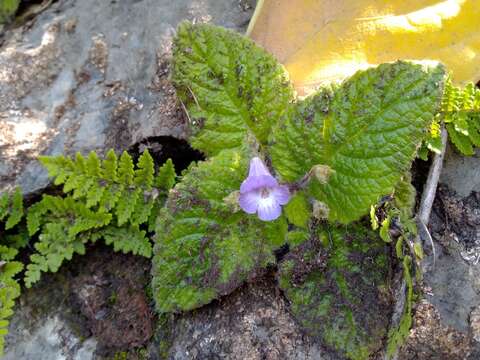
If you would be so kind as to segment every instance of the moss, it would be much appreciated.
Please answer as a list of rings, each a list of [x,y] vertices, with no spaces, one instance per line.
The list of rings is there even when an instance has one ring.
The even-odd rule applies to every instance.
[[[340,355],[353,360],[368,359],[371,354],[382,348],[383,340],[386,336],[391,304],[386,299],[384,290],[388,288],[389,266],[386,246],[373,231],[368,230],[361,225],[340,228],[326,227],[322,228],[307,242],[294,249],[285,259],[280,268],[279,283],[291,305],[291,309],[308,334],[316,338],[323,345]]]
[[[122,351],[123,352],[118,352],[114,354],[114,356],[110,359],[113,360],[127,360],[128,358],[128,352]]]
[[[148,360],[149,358],[148,350],[145,348],[141,348],[137,350],[136,353],[138,360]]]
[[[405,256],[402,261],[404,277],[406,281],[407,293],[404,310],[403,314],[397,327],[390,330],[388,335],[387,350],[387,357],[392,358],[396,351],[405,341],[409,334],[413,319],[412,316],[412,305],[414,300],[413,281],[411,274],[411,268],[412,262],[410,256]]]
[[[18,8],[20,1],[21,0],[0,0],[0,24],[4,23],[10,20],[16,12]]]
[[[109,297],[107,301],[109,303],[107,304],[111,306],[115,305],[115,304],[117,300],[117,294],[114,290]]]
[[[153,303],[154,301],[153,289],[151,283],[148,283],[145,287],[144,289],[146,297],[148,301]]]
[[[173,336],[173,331],[172,333],[173,326],[175,319],[175,315],[171,314],[164,313],[159,315],[157,323],[155,338],[158,345],[158,349],[159,359],[168,359],[170,350],[172,344]]]

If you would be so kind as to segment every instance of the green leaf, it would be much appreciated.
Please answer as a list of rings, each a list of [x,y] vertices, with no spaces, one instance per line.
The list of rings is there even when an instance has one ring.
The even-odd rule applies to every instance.
[[[5,230],[9,230],[19,223],[23,217],[24,213],[23,202],[23,196],[20,188],[18,186],[11,197],[10,206],[8,212],[7,220],[5,224]]]
[[[141,201],[140,197],[141,195],[141,189],[137,189],[125,192],[118,200],[116,207],[117,224],[120,226],[124,225],[131,217],[136,207],[138,201]]]
[[[412,180],[410,171],[409,170],[395,186],[393,204],[395,208],[399,210],[402,214],[404,218],[408,218],[413,216],[415,204],[416,193],[416,189],[411,183]]]
[[[289,222],[298,227],[307,228],[309,220],[311,216],[311,208],[308,202],[308,200],[303,192],[299,192],[293,196],[289,202],[284,208],[285,214]]]
[[[270,150],[273,166],[284,181],[293,182],[302,179],[304,175],[310,171],[312,167],[318,164],[322,164],[324,160],[323,150],[324,146],[322,134],[325,115],[329,112],[331,102],[334,95],[332,88],[322,88],[315,94],[300,102],[296,106],[291,108],[284,120],[279,123],[274,129],[273,136],[270,142],[271,147]]]
[[[102,163],[101,176],[105,179],[109,179],[113,182],[116,182],[118,180],[117,175],[117,157],[113,149],[110,149],[107,153],[105,158]]]
[[[173,50],[174,57],[172,78],[178,95],[187,108],[195,133],[191,140],[192,146],[211,156],[225,149],[239,147],[243,142],[249,129],[261,144],[266,142],[272,126],[284,113],[293,97],[293,92],[282,66],[269,54],[248,39],[235,32],[207,24],[194,24],[183,22],[178,27]]]
[[[10,197],[8,193],[6,192],[0,195],[0,221],[1,221],[8,216],[9,212],[9,201]]]
[[[14,261],[8,261],[12,259],[16,250],[13,250],[3,246],[0,246],[0,252],[2,260],[7,262],[2,264],[0,272],[0,349],[0,356],[3,355],[5,340],[5,335],[8,333],[9,323],[8,319],[13,315],[13,311],[15,304],[15,299],[20,296],[20,286],[15,278],[15,276],[24,268],[22,263]]]
[[[391,218],[390,216],[387,216],[382,222],[380,227],[379,234],[382,240],[388,243],[389,243],[393,240],[392,239],[389,232],[390,228],[390,224]]]
[[[137,164],[137,168],[135,171],[135,177],[134,181],[136,185],[143,188],[148,191],[150,191],[152,187],[154,179],[154,162],[148,150],[146,149],[139,158]]]
[[[415,257],[416,255],[417,259],[422,260],[424,256],[422,245],[420,243],[416,242],[413,247],[414,249]]]
[[[228,294],[267,265],[276,261],[271,251],[284,244],[287,225],[284,217],[272,222],[262,222],[255,216],[240,212],[233,212],[231,207],[223,200],[233,192],[238,190],[248,171],[248,165],[251,155],[249,151],[239,148],[223,151],[215,157],[191,167],[180,182],[171,190],[165,207],[161,212],[157,224],[152,273],[153,277],[152,285],[158,311],[165,312],[189,310],[201,306],[222,295]]]
[[[304,243],[291,251],[281,263],[279,271],[279,284],[290,304],[290,309],[305,331],[316,339],[324,346],[337,352],[333,358],[366,359],[383,348],[383,342],[387,332],[391,310],[388,298],[389,268],[386,246],[374,232],[359,225],[338,227],[318,227],[312,235],[310,241]]]
[[[39,240],[35,243],[35,248],[38,252],[31,255],[31,263],[27,267],[25,275],[25,281],[27,288],[40,279],[40,272],[57,271],[65,259],[70,260],[74,252],[80,253],[84,252],[84,245],[89,239],[88,232],[106,226],[111,222],[112,215],[101,211],[94,211],[86,207],[84,203],[76,200],[69,196],[65,198],[44,195],[41,201],[33,205],[29,210],[27,218],[28,231],[32,235],[40,230]]]
[[[453,86],[449,80],[446,85],[442,104],[441,115],[443,115],[444,121],[451,141],[460,152],[465,155],[470,156],[475,153],[474,146],[480,146],[480,90],[472,83],[467,84],[464,89]]]
[[[135,176],[133,161],[130,155],[125,151],[121,155],[118,168],[118,176],[120,183],[129,186],[133,184],[134,174]]]
[[[3,245],[0,245],[0,260],[4,261],[8,261],[13,260],[18,253],[18,250],[14,248]]]
[[[103,229],[99,235],[103,237],[107,245],[113,244],[114,251],[118,252],[121,251],[124,253],[131,253],[135,255],[140,255],[149,258],[152,256],[152,246],[149,239],[146,236],[146,232],[136,227],[119,227],[109,226]]]
[[[158,169],[158,173],[155,179],[155,186],[164,192],[168,192],[175,184],[176,176],[174,165],[171,159],[169,159]]]
[[[469,137],[461,133],[456,130],[453,124],[449,123],[445,125],[449,135],[449,138],[458,150],[464,155],[471,156],[475,154],[474,150],[473,145],[470,140]]]
[[[5,23],[11,19],[16,12],[20,3],[20,0],[1,0],[0,3],[0,24],[1,24]],[[2,354],[0,350],[0,355]]]
[[[377,230],[379,226],[378,222],[378,218],[376,215],[376,208],[373,204],[370,209],[370,218],[371,226],[372,230]]]
[[[86,173],[92,177],[96,178],[100,177],[101,170],[101,166],[100,161],[97,155],[94,151],[91,151],[87,159],[86,164]]]
[[[284,123],[275,129],[272,144],[272,159],[274,167],[286,181],[298,180],[316,164],[328,165],[333,171],[326,186],[312,180],[310,187],[311,195],[329,207],[329,221],[351,222],[366,214],[372,204],[376,204],[381,196],[392,193],[394,186],[408,169],[424,136],[425,129],[432,120],[440,102],[445,72],[442,66],[432,66],[399,61],[358,72],[334,91],[333,98],[326,89],[310,99],[295,112],[290,112]]]

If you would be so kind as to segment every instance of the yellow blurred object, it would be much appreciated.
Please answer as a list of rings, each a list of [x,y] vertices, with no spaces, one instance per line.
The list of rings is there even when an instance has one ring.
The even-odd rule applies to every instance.
[[[480,80],[480,0],[449,0],[445,1],[431,0],[259,0],[256,11],[247,33],[259,44],[275,55],[286,67],[299,95],[305,95],[322,83],[340,80],[351,75],[358,70],[371,66],[400,59],[409,60],[437,60],[445,64],[452,73],[454,84],[464,84],[471,81],[476,82]]]

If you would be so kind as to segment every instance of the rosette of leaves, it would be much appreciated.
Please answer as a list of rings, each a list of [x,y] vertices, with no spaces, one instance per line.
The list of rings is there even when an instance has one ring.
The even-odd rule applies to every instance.
[[[125,151],[119,159],[111,149],[101,161],[94,151],[86,158],[78,153],[74,159],[61,156],[51,157],[41,157],[40,160],[54,179],[54,185],[63,185],[64,196],[44,195],[41,201],[30,207],[27,218],[28,231],[31,237],[39,231],[38,240],[35,244],[36,253],[32,254],[25,275],[25,283],[28,288],[40,278],[41,272],[51,271],[56,272],[65,259],[70,260],[74,253],[84,254],[86,244],[103,238],[108,245],[113,244],[114,250],[150,257],[152,250],[150,241],[147,236],[148,226],[157,215],[158,211],[175,179],[173,164],[168,160],[155,175],[154,162],[147,150],[140,156],[135,167],[131,156]]]
[[[306,100],[295,99],[283,68],[268,54],[249,40],[233,32],[209,25],[182,23],[174,41],[173,78],[180,100],[187,110],[192,127],[191,145],[209,155],[207,161],[193,165],[170,193],[165,207],[158,218],[152,271],[154,295],[159,312],[190,310],[230,292],[243,282],[254,277],[275,260],[272,251],[287,241],[292,248],[305,246],[316,239],[320,215],[331,224],[334,233],[341,231],[336,224],[349,224],[358,220],[382,197],[393,193],[395,186],[408,170],[440,104],[445,74],[443,67],[434,63],[413,63],[400,61],[359,72],[341,84],[323,88]],[[296,192],[280,218],[272,222],[261,222],[256,217],[239,211],[235,195],[247,173],[247,165],[251,157],[262,156],[281,181],[291,183]],[[339,234],[337,241],[325,250],[327,258],[335,259],[337,251],[345,254],[336,265],[343,277],[331,275],[328,281],[339,282],[328,288],[319,287],[320,295],[334,297],[344,287],[340,282],[359,276],[369,280],[371,267],[363,266],[363,259],[384,251],[386,244],[362,235],[350,245],[341,247]],[[372,333],[364,327],[370,320],[361,321],[361,307],[356,307],[358,292],[342,296],[351,300],[331,309],[338,317],[346,320],[342,323],[324,323],[330,328],[326,335],[343,325],[343,340],[317,334],[324,344],[349,357],[359,348],[364,355],[377,347],[365,342]],[[388,258],[383,257],[375,285],[367,280],[361,290],[367,292],[367,287],[388,284]],[[285,291],[293,308],[302,309],[302,296]],[[323,321],[321,305],[316,299],[307,305],[319,314],[318,321]],[[354,347],[349,349],[345,341],[349,334],[356,334]],[[374,332],[378,342],[386,333],[385,329]],[[286,290],[289,279],[285,275],[280,286]],[[323,178],[313,169],[326,171]],[[352,231],[361,231],[359,225],[352,225]]]
[[[8,333],[9,319],[13,314],[13,310],[15,303],[15,299],[20,296],[20,286],[15,276],[24,268],[22,263],[14,260],[18,253],[18,249],[25,245],[25,238],[21,233],[15,234],[8,233],[8,230],[15,229],[22,219],[24,214],[22,192],[18,187],[12,194],[6,193],[0,195],[0,355],[3,355],[5,337]]]

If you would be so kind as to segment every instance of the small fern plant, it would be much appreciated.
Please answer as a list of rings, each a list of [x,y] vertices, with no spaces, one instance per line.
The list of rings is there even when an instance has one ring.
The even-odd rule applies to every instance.
[[[419,153],[419,157],[426,160],[428,156],[428,150],[438,153],[441,151],[440,125],[443,121],[447,131],[451,142],[460,153],[467,156],[473,155],[476,147],[480,147],[480,89],[472,83],[467,84],[464,88],[455,87],[450,80],[446,83],[440,111],[431,126],[429,134]]]
[[[101,161],[95,152],[91,152],[86,158],[79,153],[73,159],[62,156],[40,157],[41,163],[45,166],[55,185],[63,185],[64,196],[43,195],[42,200],[29,208],[27,219],[28,232],[31,237],[39,232],[38,240],[35,244],[36,253],[32,254],[25,275],[25,283],[28,288],[39,279],[42,272],[56,272],[65,260],[70,260],[74,253],[85,254],[85,245],[102,239],[116,251],[150,257],[152,253],[152,247],[147,234],[153,227],[153,222],[166,194],[175,182],[175,171],[170,159],[155,172],[153,159],[147,149],[139,158],[135,167],[131,156],[125,151],[119,158],[111,149]]]
[[[6,193],[0,195],[0,355],[3,355],[6,334],[8,333],[9,319],[13,314],[13,310],[15,303],[15,299],[20,296],[20,286],[16,275],[23,270],[23,263],[14,260],[18,253],[18,249],[25,245],[21,232],[15,234],[11,234],[7,231],[14,229],[21,222],[24,213],[22,192],[18,187],[12,194]]]

